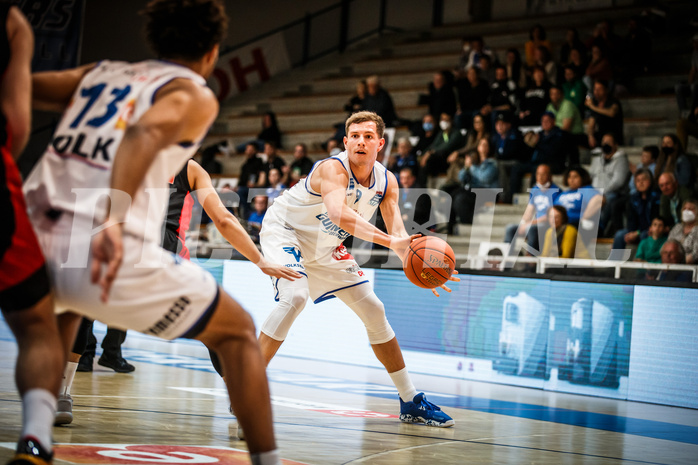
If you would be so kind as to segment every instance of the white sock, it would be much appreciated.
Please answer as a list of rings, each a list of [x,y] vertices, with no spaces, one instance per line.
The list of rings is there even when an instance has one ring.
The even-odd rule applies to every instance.
[[[417,394],[417,392],[411,380],[408,372],[406,367],[396,372],[390,373],[389,374],[399,393],[400,397],[404,402],[408,402],[412,401]]]
[[[27,391],[22,397],[23,421],[23,429],[20,437],[23,438],[30,436],[39,441],[46,451],[50,452],[52,449],[52,429],[55,418],[57,402],[56,398],[52,393],[47,390],[38,388]]]
[[[254,454],[250,454],[250,457],[252,465],[281,465],[281,461],[279,455],[278,450],[274,450],[266,452]]]
[[[60,391],[60,394],[69,395],[73,382],[78,365],[78,363],[74,362],[67,362],[64,372]]]

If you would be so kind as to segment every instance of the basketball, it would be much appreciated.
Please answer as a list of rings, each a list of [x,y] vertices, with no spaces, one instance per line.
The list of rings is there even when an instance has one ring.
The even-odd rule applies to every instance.
[[[455,257],[452,249],[447,242],[437,237],[431,236],[423,236],[411,242],[406,252],[403,269],[408,279],[414,284],[423,288],[432,289],[443,285],[449,278],[452,274],[455,268]]]

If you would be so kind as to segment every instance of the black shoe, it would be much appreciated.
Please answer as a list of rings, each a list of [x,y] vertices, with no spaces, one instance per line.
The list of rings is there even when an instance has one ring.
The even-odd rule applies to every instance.
[[[37,440],[31,437],[25,437],[19,441],[15,456],[6,465],[52,465],[53,453],[49,453],[41,446]]]
[[[78,372],[93,372],[93,360],[94,356],[90,354],[84,353],[80,358],[77,369]]]
[[[113,369],[116,373],[130,373],[136,370],[134,366],[127,362],[124,358],[119,355],[115,356],[111,356],[103,352],[98,361],[99,365]]]

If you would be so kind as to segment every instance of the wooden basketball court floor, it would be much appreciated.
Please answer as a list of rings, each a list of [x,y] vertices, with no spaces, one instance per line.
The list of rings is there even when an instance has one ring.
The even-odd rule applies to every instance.
[[[538,390],[413,374],[414,383],[456,420],[456,427],[444,429],[404,424],[397,419],[398,403],[395,390],[383,370],[279,356],[269,366],[277,442],[285,463],[402,465],[432,464],[698,464],[698,414],[696,410],[555,393]],[[206,352],[198,343],[190,341],[163,342],[129,332],[123,353],[137,368],[133,374],[119,374],[95,364],[93,373],[77,373],[73,390],[75,422],[68,426],[54,428],[57,464],[229,464],[248,463],[245,442],[237,439],[237,423],[229,414],[223,383],[210,367]],[[16,349],[12,335],[0,319],[0,464],[9,459],[20,428],[21,410],[12,375]],[[99,341],[104,333],[95,332]]]

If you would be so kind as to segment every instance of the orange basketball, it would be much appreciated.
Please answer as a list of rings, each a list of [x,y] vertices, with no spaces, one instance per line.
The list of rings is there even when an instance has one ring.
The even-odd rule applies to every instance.
[[[455,268],[455,257],[452,248],[443,240],[434,236],[423,236],[411,242],[409,247],[406,252],[403,269],[408,279],[414,284],[420,287],[431,289],[438,287],[446,282],[452,274]]]

